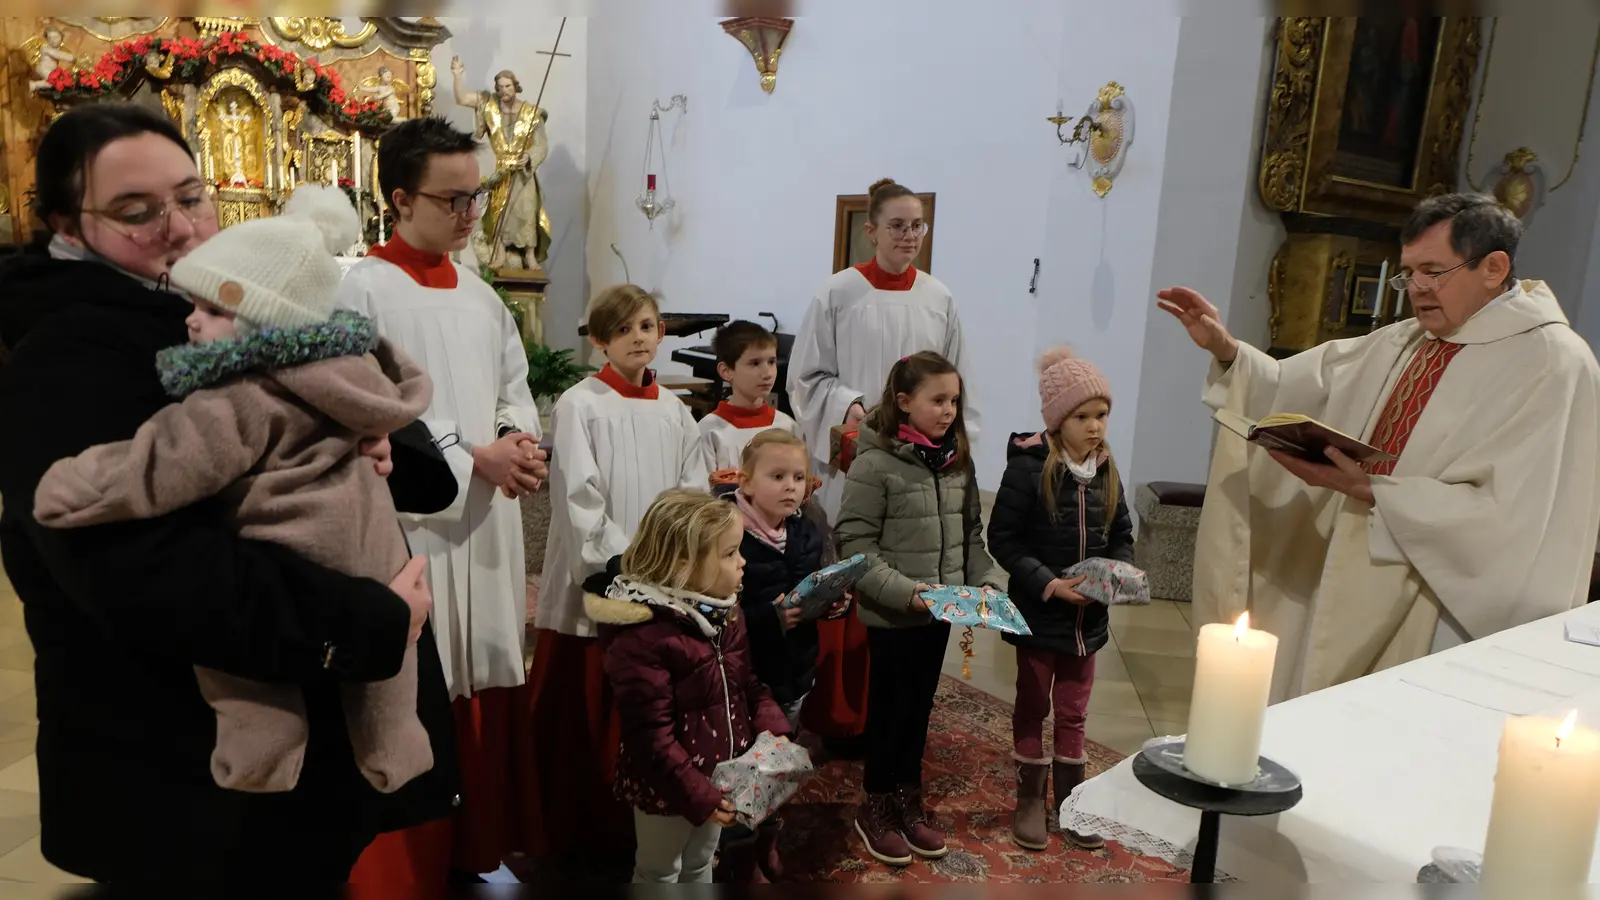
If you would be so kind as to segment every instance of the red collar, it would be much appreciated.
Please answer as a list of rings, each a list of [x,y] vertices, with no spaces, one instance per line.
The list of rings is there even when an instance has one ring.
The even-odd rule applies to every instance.
[[[633,385],[616,372],[608,363],[594,376],[622,396],[629,399],[656,400],[659,396],[659,387],[653,371],[646,369],[643,386]]]
[[[776,410],[766,402],[755,408],[737,406],[728,401],[721,401],[712,414],[723,419],[738,429],[767,428],[771,427],[775,421]]]
[[[458,285],[458,271],[446,254],[435,254],[419,250],[410,245],[397,232],[384,244],[371,248],[367,255],[384,260],[400,268],[422,287],[439,289],[455,289]]]
[[[905,272],[898,274],[889,273],[880,267],[875,257],[864,263],[855,267],[868,281],[874,288],[887,291],[910,291],[916,279],[917,271],[914,265],[907,268]]]

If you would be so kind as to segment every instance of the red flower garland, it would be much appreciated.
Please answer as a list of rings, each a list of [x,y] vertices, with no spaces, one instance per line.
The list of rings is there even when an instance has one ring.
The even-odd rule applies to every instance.
[[[214,67],[227,58],[245,57],[260,63],[272,76],[294,84],[302,66],[309,68],[315,77],[310,93],[319,99],[339,125],[380,131],[393,123],[390,113],[377,99],[350,99],[343,88],[339,73],[313,59],[303,59],[277,46],[260,44],[240,30],[204,40],[143,36],[115,45],[90,68],[78,71],[56,68],[47,78],[48,88],[41,88],[38,93],[54,101],[96,98],[120,88],[143,64],[148,53],[155,52],[170,60],[174,81],[194,81],[207,66]]]

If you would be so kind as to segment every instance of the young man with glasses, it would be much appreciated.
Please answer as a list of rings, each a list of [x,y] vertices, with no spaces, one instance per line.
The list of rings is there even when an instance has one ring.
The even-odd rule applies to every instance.
[[[516,497],[539,488],[547,474],[537,410],[527,386],[527,358],[515,321],[492,288],[473,271],[452,261],[449,255],[464,248],[480,218],[483,196],[476,141],[439,118],[430,117],[404,121],[384,134],[377,145],[381,188],[396,217],[393,237],[351,268],[341,287],[341,303],[374,319],[380,332],[418,362],[435,381],[434,401],[424,417],[461,486],[451,506],[433,516],[405,517],[403,524],[413,553],[428,557],[439,651],[456,708],[464,804],[454,821],[455,865],[466,872],[490,872],[512,848],[510,825],[518,796],[512,777],[512,710],[526,706],[523,655],[526,615],[526,587],[521,512]],[[436,827],[431,838],[392,835],[380,838],[356,870],[357,881],[368,875],[435,880],[444,873],[416,871],[421,859],[400,848],[449,844],[448,832]],[[436,864],[449,854],[438,850]]]
[[[1359,338],[1328,343],[1280,362],[1230,336],[1212,305],[1187,287],[1162,291],[1160,306],[1180,320],[1196,344],[1214,356],[1204,402],[1256,419],[1274,412],[1301,413],[1371,443],[1399,460],[1363,466],[1332,449],[1326,465],[1256,450],[1225,431],[1217,438],[1197,546],[1194,600],[1197,624],[1234,620],[1248,602],[1253,626],[1280,636],[1272,700],[1295,697],[1584,604],[1600,525],[1600,367],[1544,282],[1513,278],[1513,263],[1523,226],[1490,196],[1459,194],[1427,199],[1402,230],[1401,271],[1393,285],[1408,291],[1416,316]]]

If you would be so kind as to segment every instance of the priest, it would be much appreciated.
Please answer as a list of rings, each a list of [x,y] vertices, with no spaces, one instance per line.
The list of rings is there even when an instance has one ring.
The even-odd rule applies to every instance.
[[[1281,638],[1271,699],[1276,703],[1578,606],[1585,601],[1600,523],[1600,372],[1589,345],[1573,331],[1548,285],[1512,277],[1522,224],[1490,196],[1459,194],[1429,198],[1417,208],[1402,231],[1401,270],[1390,283],[1408,292],[1416,316],[1358,338],[1332,342],[1280,361],[1233,338],[1205,298],[1185,287],[1161,291],[1159,306],[1180,320],[1195,343],[1214,357],[1204,393],[1206,405],[1258,419],[1274,412],[1306,414],[1399,458],[1365,467],[1331,449],[1325,465],[1255,448],[1225,429],[1217,437],[1197,541],[1194,590],[1195,624],[1230,622],[1248,608],[1254,625]]]

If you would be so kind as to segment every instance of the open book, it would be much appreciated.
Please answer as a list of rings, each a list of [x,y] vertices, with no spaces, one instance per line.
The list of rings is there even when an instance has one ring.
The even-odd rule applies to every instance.
[[[1304,415],[1275,413],[1253,423],[1248,418],[1229,410],[1215,410],[1213,417],[1218,424],[1251,442],[1317,463],[1331,464],[1324,452],[1328,446],[1335,447],[1358,463],[1389,461],[1396,458],[1359,440]]]

